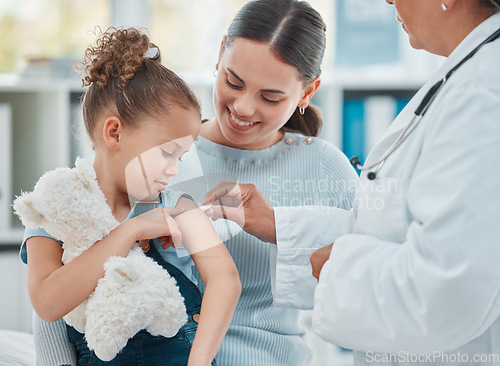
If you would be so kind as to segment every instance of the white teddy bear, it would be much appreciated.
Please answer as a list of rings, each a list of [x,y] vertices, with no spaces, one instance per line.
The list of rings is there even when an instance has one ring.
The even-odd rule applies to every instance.
[[[89,347],[103,361],[112,360],[117,354],[138,331],[145,329],[153,335],[174,336],[187,320],[185,305],[175,281],[160,265],[146,255],[138,245],[134,245],[127,257],[110,257],[104,265],[105,275],[99,280],[95,290],[88,299],[64,317],[66,322],[85,335]],[[14,209],[26,227],[33,228],[42,227],[52,236],[63,242],[63,254],[62,261],[65,265],[111,232],[119,223],[114,217],[96,180],[96,174],[90,162],[82,159],[77,159],[75,168],[59,168],[46,173],[40,178],[32,192],[23,194],[14,201]]]

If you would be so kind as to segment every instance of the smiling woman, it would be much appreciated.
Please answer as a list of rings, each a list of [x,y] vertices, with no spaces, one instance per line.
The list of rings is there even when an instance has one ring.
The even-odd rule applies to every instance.
[[[286,17],[274,9],[276,4],[262,2],[255,6],[247,5],[237,14],[221,44],[219,59],[216,67],[218,71],[214,91],[214,104],[217,118],[204,125],[203,129],[212,141],[227,146],[243,148],[247,150],[258,150],[270,147],[282,139],[284,130],[293,131],[315,136],[319,134],[322,123],[318,110],[309,104],[311,99],[320,85],[321,64],[326,46],[326,27],[318,13],[304,2],[297,2]],[[309,45],[307,54],[301,51],[303,44]]]
[[[205,212],[214,219],[226,218],[235,222],[215,222],[220,237],[230,237],[224,241],[238,268],[242,284],[242,293],[231,325],[221,347],[217,360],[218,365],[261,366],[301,366],[310,364],[311,354],[303,336],[306,330],[299,325],[299,309],[311,307],[315,282],[307,256],[321,243],[316,243],[313,248],[300,245],[294,247],[276,246],[276,235],[253,236],[251,228],[255,218],[247,215],[238,202],[251,200],[256,197],[265,198],[282,207],[307,203],[312,205],[331,204],[345,209],[352,206],[353,194],[345,188],[356,185],[357,175],[344,156],[338,149],[316,136],[321,128],[321,118],[310,104],[311,99],[320,85],[321,64],[325,48],[326,28],[321,15],[305,1],[289,0],[257,0],[248,2],[236,15],[220,45],[213,96],[215,116],[202,125],[200,136],[195,142],[196,153],[187,153],[175,182],[179,187],[202,169],[208,179],[201,189],[201,198],[207,192],[207,204],[214,204]],[[274,225],[274,213],[265,200],[254,205],[264,226]],[[230,177],[241,184],[222,182],[220,177]],[[222,197],[222,203],[237,201],[236,205],[221,206],[216,199]],[[332,183],[321,187],[311,186],[311,181]],[[200,196],[200,192],[193,192],[193,196]],[[242,232],[234,223],[247,232]]]
[[[249,150],[258,150],[270,147],[282,139],[283,134],[280,130],[287,122],[284,116],[291,116],[295,113],[299,114],[297,106],[304,109],[320,83],[318,78],[305,89],[297,68],[276,57],[274,52],[267,44],[244,38],[228,39],[232,41],[222,45],[221,56],[217,67],[218,71],[214,90],[215,108],[218,117],[216,125],[209,121],[205,126],[215,142],[234,147],[243,146]],[[320,124],[321,120],[317,118],[317,123]]]

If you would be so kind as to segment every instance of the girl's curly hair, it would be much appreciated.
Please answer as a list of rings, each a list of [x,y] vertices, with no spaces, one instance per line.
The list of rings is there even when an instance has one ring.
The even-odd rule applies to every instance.
[[[175,106],[187,109],[194,108],[200,113],[200,105],[194,94],[184,81],[173,72],[161,64],[161,56],[159,48],[149,40],[148,36],[136,28],[119,29],[110,27],[105,32],[101,32],[95,46],[89,46],[85,52],[84,60],[80,64],[83,73],[82,84],[89,87],[84,96],[82,104],[84,121],[89,137],[94,141],[93,133],[99,117],[103,110],[110,110],[116,113],[124,125],[137,126],[143,117],[167,114],[170,108]]]
[[[122,81],[121,85],[124,86],[128,80],[132,78],[135,72],[142,64],[145,52],[151,47],[156,47],[154,44],[150,43],[147,35],[141,33],[136,29],[131,28],[127,29],[119,29],[109,28],[106,32],[101,34],[94,47],[91,46],[86,49],[83,63],[85,72],[82,82],[84,87],[94,83],[101,87],[107,86],[110,77],[118,77]]]

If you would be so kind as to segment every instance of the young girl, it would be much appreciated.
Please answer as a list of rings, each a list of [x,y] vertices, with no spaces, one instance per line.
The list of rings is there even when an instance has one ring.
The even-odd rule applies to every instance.
[[[84,336],[68,325],[68,340],[75,345],[79,365],[209,365],[215,357],[232,317],[241,289],[237,270],[227,250],[218,237],[206,216],[190,199],[170,191],[164,191],[171,178],[177,174],[177,162],[199,134],[201,123],[199,104],[191,91],[181,79],[161,64],[159,50],[140,30],[130,29],[110,29],[100,36],[96,46],[86,50],[84,85],[89,85],[83,101],[83,112],[86,129],[94,145],[95,155],[94,167],[99,185],[116,219],[122,223],[107,236],[78,257],[65,265],[61,264],[62,248],[56,237],[52,238],[42,229],[26,231],[22,252],[28,265],[28,288],[33,307],[42,320],[53,322],[58,320],[89,297],[104,274],[103,265],[110,256],[126,256],[134,243],[153,239],[147,253],[175,277],[191,318],[174,338],[154,337],[143,331],[134,336],[118,356],[110,362],[104,362],[96,358],[85,344]],[[188,256],[179,255],[177,249],[181,240],[201,275],[207,289],[202,301],[199,291],[192,281],[192,262]],[[158,206],[138,215],[133,203],[158,200]]]

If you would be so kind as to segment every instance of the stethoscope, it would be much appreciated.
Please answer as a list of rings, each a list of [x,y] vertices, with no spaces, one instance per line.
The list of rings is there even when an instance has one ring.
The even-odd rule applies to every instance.
[[[387,159],[396,151],[415,129],[433,102],[436,96],[452,75],[458,69],[467,61],[473,57],[481,47],[499,38],[500,36],[500,29],[499,29],[481,43],[452,69],[447,73],[445,77],[432,86],[416,109],[412,118],[393,144],[379,160],[369,166],[362,166],[358,157],[354,156],[349,160],[353,166],[361,171],[368,171],[367,178],[370,180],[374,180]],[[369,170],[376,168],[373,172]]]

